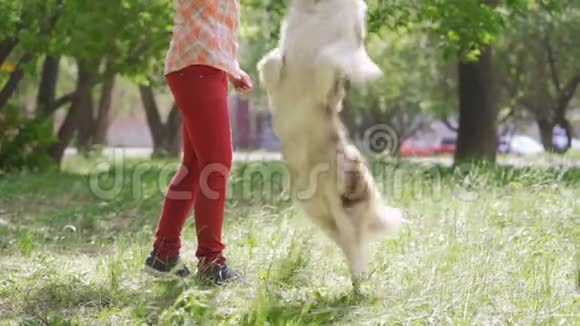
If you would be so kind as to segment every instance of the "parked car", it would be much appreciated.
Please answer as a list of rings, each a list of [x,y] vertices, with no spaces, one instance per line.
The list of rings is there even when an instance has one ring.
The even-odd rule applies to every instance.
[[[571,149],[574,150],[580,150],[580,139],[573,139],[572,141],[572,145]]]
[[[456,144],[457,142],[455,138],[443,138],[440,143],[438,147],[436,147],[436,153],[441,154],[454,154],[456,150]]]
[[[400,148],[400,154],[403,156],[430,156],[444,154],[451,154],[455,153],[456,147],[456,140],[453,138],[444,138],[434,143],[428,143],[422,142],[415,140],[408,140],[403,143]]]
[[[544,152],[544,147],[539,142],[532,138],[528,136],[522,135],[514,135],[510,141],[510,148],[509,152],[513,154],[520,155],[531,155],[538,154]]]

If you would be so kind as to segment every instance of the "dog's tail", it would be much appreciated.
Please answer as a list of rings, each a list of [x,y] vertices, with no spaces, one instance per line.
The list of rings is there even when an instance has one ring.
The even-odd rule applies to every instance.
[[[271,51],[260,60],[257,66],[261,83],[263,87],[267,90],[271,90],[275,88],[280,81],[282,73],[283,65],[283,58],[278,48]]]

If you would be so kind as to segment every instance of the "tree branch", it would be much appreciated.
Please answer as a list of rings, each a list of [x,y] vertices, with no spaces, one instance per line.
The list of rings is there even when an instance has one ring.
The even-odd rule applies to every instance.
[[[410,138],[412,137],[418,132],[424,128],[426,124],[425,121],[421,121],[417,123],[416,126],[412,127],[404,133],[402,133],[399,135],[400,139],[399,142],[402,143],[406,141]]]
[[[559,93],[559,96],[556,102],[556,107],[554,108],[558,116],[564,116],[569,103],[572,99],[577,89],[580,84],[580,72],[574,76],[564,87]]]
[[[15,38],[9,38],[2,40],[0,43],[0,65],[2,65],[6,60],[12,51],[16,46],[18,44],[18,40]]]
[[[76,95],[76,90],[62,96],[54,101],[48,110],[48,114],[53,114],[62,107],[70,103],[74,100],[74,98]],[[98,86],[102,81],[103,80],[96,80],[97,78],[93,79],[95,80],[91,80],[89,84],[91,88]]]
[[[508,90],[511,101],[518,102],[521,97],[518,92],[522,87],[521,77],[524,69],[523,64],[519,59],[515,64],[515,70],[514,74],[510,76],[509,74],[506,78],[502,78],[504,87]]]
[[[25,53],[21,58],[16,67],[16,70],[12,73],[10,77],[0,92],[0,110],[5,106],[10,98],[14,93],[17,89],[18,85],[24,76],[24,72],[22,66],[26,64],[32,60],[33,56],[31,53]]]
[[[454,132],[458,132],[459,127],[458,126],[454,126],[448,118],[449,117],[444,117],[446,118],[441,119],[442,123],[449,129]]]
[[[66,105],[72,102],[76,94],[76,90],[61,97],[54,101],[48,111],[49,111],[50,114],[54,114],[57,110]]]
[[[164,129],[164,125],[162,122],[158,107],[153,90],[151,86],[140,85],[139,88],[143,106],[145,110],[147,122],[149,126],[154,143],[155,147],[158,148],[161,144],[163,139]]]
[[[548,60],[548,62],[552,78],[552,81],[558,93],[561,93],[561,86],[560,77],[557,70],[556,65],[556,61],[553,46],[552,48],[551,42],[549,36],[546,36],[546,41],[545,41]]]
[[[514,107],[510,107],[510,109],[508,113],[499,120],[499,124],[502,125],[508,121],[511,118],[515,115],[515,111]]]

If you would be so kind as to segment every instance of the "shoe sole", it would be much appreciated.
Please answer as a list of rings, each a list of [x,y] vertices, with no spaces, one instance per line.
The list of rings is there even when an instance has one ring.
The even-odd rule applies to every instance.
[[[155,269],[147,265],[145,265],[143,269],[143,272],[155,277],[163,277],[167,276],[171,274],[171,272],[162,272]]]
[[[168,278],[183,279],[188,277],[191,275],[185,276],[181,276],[176,274],[175,271],[184,266],[178,266],[170,271],[166,272],[162,272],[151,267],[147,265],[146,264],[143,268],[143,272],[157,278]]]

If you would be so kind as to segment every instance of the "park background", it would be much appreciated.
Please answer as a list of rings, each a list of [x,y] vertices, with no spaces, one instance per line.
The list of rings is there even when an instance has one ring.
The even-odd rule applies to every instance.
[[[573,324],[578,321],[580,277],[579,261],[580,171],[580,3],[572,0],[369,0],[368,50],[386,74],[381,80],[349,90],[342,117],[354,142],[365,154],[387,202],[404,210],[411,223],[398,237],[373,244],[373,271],[360,298],[352,295],[343,258],[291,204],[284,181],[285,165],[279,161],[278,142],[272,130],[266,97],[257,81],[256,62],[275,45],[288,1],[266,0],[241,0],[240,65],[252,75],[257,87],[251,94],[230,96],[236,162],[230,183],[225,232],[231,264],[247,276],[247,283],[221,289],[207,288],[193,280],[181,282],[151,280],[140,272],[148,252],[163,193],[180,155],[180,117],[163,79],[163,62],[171,37],[173,5],[171,0],[0,0],[0,324],[56,325],[195,324],[297,325],[308,324]],[[193,266],[194,231],[189,221],[183,258]]]

